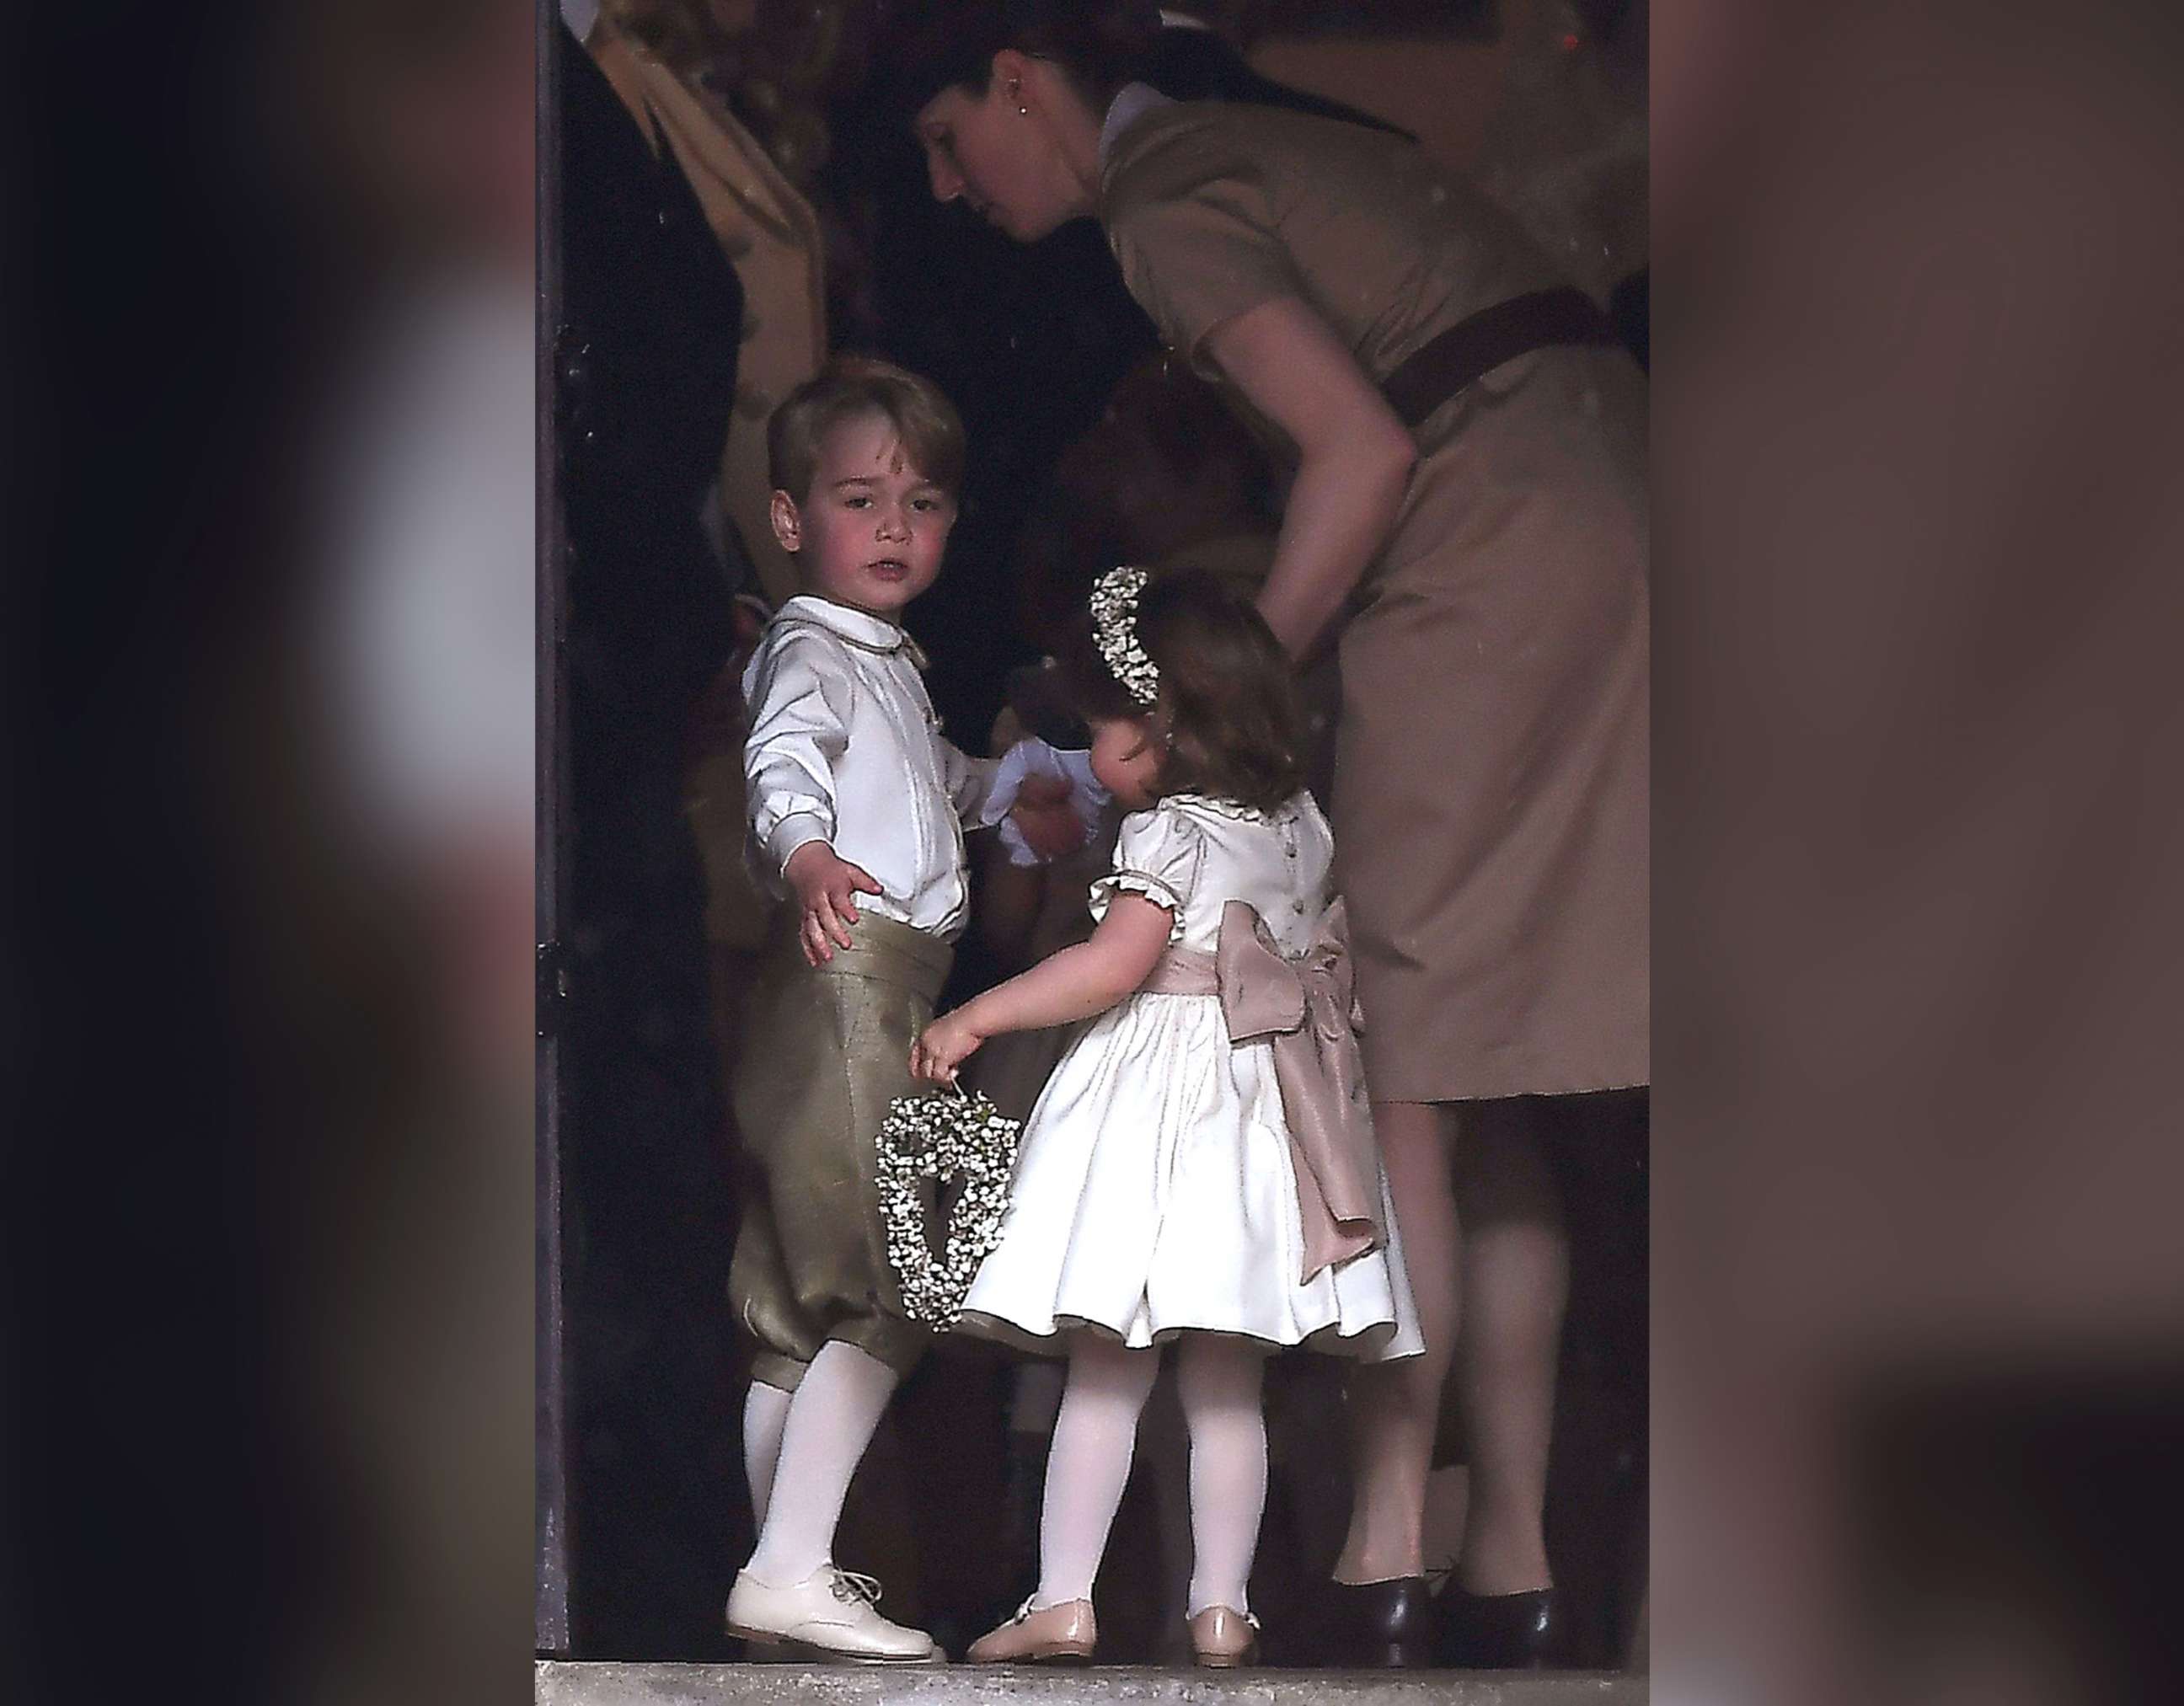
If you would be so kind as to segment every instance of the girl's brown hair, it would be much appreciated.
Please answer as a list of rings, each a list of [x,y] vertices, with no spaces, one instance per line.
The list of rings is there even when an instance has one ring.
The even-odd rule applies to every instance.
[[[1134,700],[1106,666],[1094,639],[1089,613],[1076,623],[1064,661],[1077,709],[1089,721],[1150,718],[1155,737],[1166,747],[1157,775],[1159,794],[1198,793],[1265,811],[1277,809],[1305,787],[1303,729],[1286,655],[1250,599],[1204,570],[1184,570],[1153,577],[1139,599],[1134,624],[1135,638],[1160,674],[1158,703],[1150,710]]]

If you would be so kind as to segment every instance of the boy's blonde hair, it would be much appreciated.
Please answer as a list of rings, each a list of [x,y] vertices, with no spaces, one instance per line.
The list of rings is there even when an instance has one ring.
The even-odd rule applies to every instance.
[[[800,505],[807,502],[822,443],[828,432],[844,421],[877,413],[892,425],[916,471],[952,496],[960,493],[966,460],[965,433],[960,417],[950,400],[930,380],[872,357],[844,356],[833,359],[820,374],[800,386],[775,410],[767,425],[771,484]]]

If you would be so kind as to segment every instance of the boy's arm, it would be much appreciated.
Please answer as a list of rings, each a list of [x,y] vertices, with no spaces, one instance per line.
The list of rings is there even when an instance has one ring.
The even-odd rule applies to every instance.
[[[752,830],[800,909],[800,939],[805,958],[816,967],[832,959],[833,948],[851,946],[848,925],[857,921],[856,895],[882,893],[882,885],[861,867],[840,859],[832,849],[838,824],[834,766],[846,749],[855,695],[855,675],[828,644],[816,637],[789,636],[755,665],[750,730],[744,753]]]
[[[1002,765],[999,758],[974,758],[962,751],[944,736],[936,735],[945,787],[960,819],[969,828],[978,828],[992,794]]]
[[[776,873],[783,873],[796,850],[813,841],[833,842],[838,824],[834,766],[846,749],[855,689],[851,674],[816,638],[794,637],[760,657],[755,667],[744,760],[751,828]]]

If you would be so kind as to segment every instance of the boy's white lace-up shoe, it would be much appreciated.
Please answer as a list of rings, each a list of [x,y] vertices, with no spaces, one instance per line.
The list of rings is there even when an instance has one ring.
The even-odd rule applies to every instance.
[[[779,1646],[818,1660],[883,1664],[939,1663],[944,1659],[928,1634],[883,1619],[875,1608],[882,1590],[877,1580],[828,1565],[794,1585],[777,1588],[739,1571],[726,1605],[727,1632],[755,1643]]]

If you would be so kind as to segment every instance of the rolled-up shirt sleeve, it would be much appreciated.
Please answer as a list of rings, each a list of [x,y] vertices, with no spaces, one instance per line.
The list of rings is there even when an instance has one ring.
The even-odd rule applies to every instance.
[[[781,872],[794,850],[813,840],[833,841],[838,824],[834,766],[846,748],[855,689],[853,675],[823,638],[807,634],[794,634],[755,657],[745,686],[750,720],[744,761],[752,831],[776,873]]]

